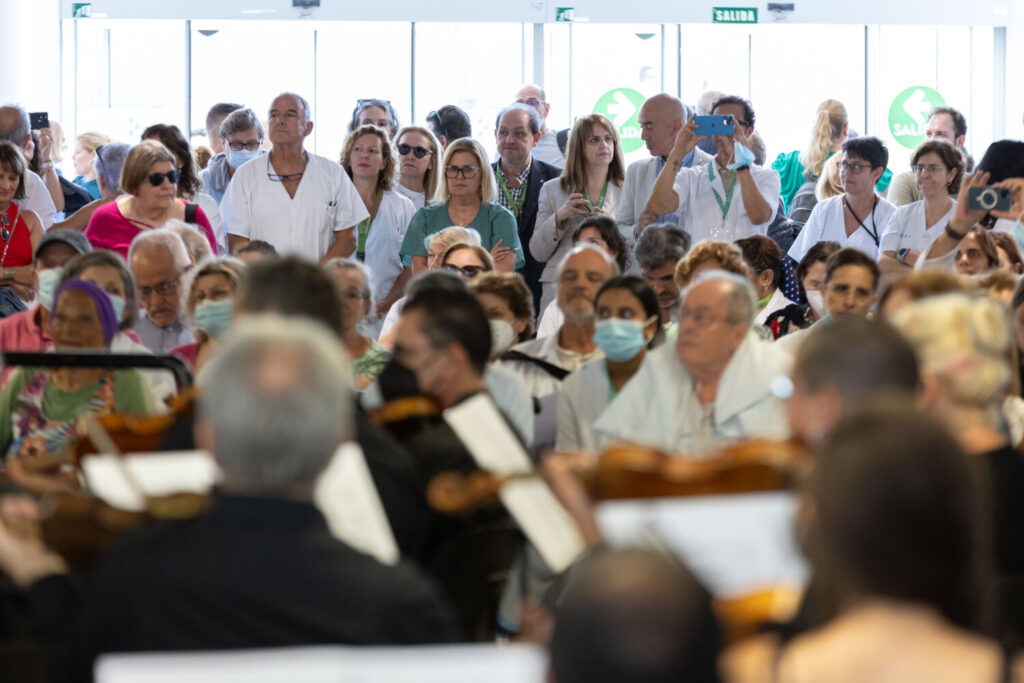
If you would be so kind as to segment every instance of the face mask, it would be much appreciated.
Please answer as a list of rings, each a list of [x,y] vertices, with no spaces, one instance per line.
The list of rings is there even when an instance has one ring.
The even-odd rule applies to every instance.
[[[196,329],[201,330],[214,339],[220,338],[230,327],[233,311],[233,299],[225,298],[218,301],[204,301],[196,307],[194,315]]]
[[[603,352],[608,359],[614,362],[624,362],[635,357],[641,352],[648,342],[643,329],[651,320],[644,321],[626,320],[615,318],[605,320],[598,321],[595,325],[594,341]]]
[[[57,286],[63,271],[63,267],[56,267],[37,272],[38,282],[38,297],[41,304],[46,310],[52,311],[54,302],[53,299]]]
[[[108,293],[108,297],[112,304],[114,311],[116,320],[120,323],[123,319],[124,309],[127,301],[122,297]]]
[[[255,158],[260,155],[261,151],[260,149],[250,151],[245,149],[239,150],[234,150],[227,146],[227,155],[228,161],[232,168],[237,169],[245,163]]]
[[[492,340],[491,356],[499,356],[511,347],[517,340],[517,335],[511,324],[506,321],[498,319],[490,319],[490,324]]]
[[[808,290],[806,294],[808,302],[817,317],[821,318],[826,315],[826,311],[823,297],[823,293],[819,290]]]
[[[736,169],[754,164],[755,157],[753,152],[740,143],[735,141],[734,146],[734,162],[727,165],[727,169]]]

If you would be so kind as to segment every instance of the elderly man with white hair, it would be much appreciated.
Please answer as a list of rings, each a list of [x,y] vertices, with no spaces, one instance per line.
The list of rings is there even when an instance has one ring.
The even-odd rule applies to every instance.
[[[180,236],[168,228],[141,232],[131,243],[128,253],[128,262],[136,282],[139,304],[144,309],[134,330],[142,343],[155,354],[167,354],[174,348],[192,343],[194,339],[192,331],[185,323],[181,305],[182,295],[181,277],[193,264],[185,244]]]
[[[683,292],[676,344],[665,344],[649,353],[640,369],[596,421],[593,427],[600,444],[623,442],[639,443],[674,453],[700,457],[736,441],[749,438],[783,439],[789,435],[783,398],[788,397],[790,356],[757,337],[750,328],[757,309],[754,292],[744,277],[716,270],[703,274]]]

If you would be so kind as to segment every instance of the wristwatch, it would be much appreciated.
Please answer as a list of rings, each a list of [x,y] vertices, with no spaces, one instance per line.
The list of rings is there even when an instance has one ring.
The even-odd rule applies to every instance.
[[[41,164],[40,167],[41,170],[46,170],[54,168],[54,162],[52,161],[48,161]]]
[[[904,248],[900,248],[897,252],[898,261],[905,265],[909,265],[906,261],[906,257],[910,250],[909,248],[905,247]]]

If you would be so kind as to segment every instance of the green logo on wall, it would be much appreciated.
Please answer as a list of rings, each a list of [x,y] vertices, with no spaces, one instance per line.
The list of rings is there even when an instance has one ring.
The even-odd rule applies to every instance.
[[[755,7],[742,8],[732,7],[713,7],[712,23],[724,23],[743,24],[758,23],[758,9]]]
[[[555,22],[570,22],[574,21],[574,7],[556,7]]]
[[[87,2],[74,2],[72,5],[72,18],[85,18],[91,16],[91,3]]]
[[[945,105],[945,99],[935,90],[925,86],[913,86],[902,91],[894,100],[890,108],[888,117],[890,132],[894,139],[901,145],[909,149],[914,149],[924,141],[925,137],[924,130],[931,110],[936,107]]]
[[[594,107],[593,112],[606,116],[616,128],[619,135],[621,148],[624,153],[629,153],[638,149],[644,144],[641,138],[641,131],[638,119],[639,111],[646,98],[638,91],[628,88],[616,88],[606,93],[600,97]]]

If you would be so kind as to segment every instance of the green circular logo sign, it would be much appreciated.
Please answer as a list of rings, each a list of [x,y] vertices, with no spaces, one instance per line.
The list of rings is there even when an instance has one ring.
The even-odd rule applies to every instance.
[[[607,117],[617,129],[623,153],[630,153],[640,148],[644,144],[641,138],[641,131],[638,119],[640,109],[646,98],[638,91],[628,88],[617,88],[609,91],[600,97],[594,107],[593,112]]]
[[[913,86],[902,91],[894,100],[890,108],[888,117],[890,132],[894,139],[901,145],[909,149],[914,149],[925,140],[925,128],[930,111],[936,107],[945,105],[945,99],[935,90],[925,86]]]

